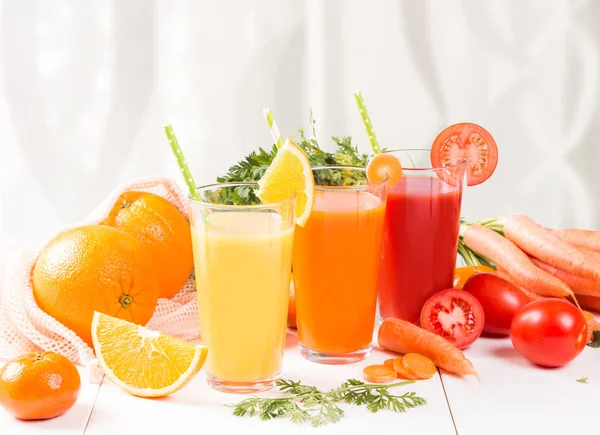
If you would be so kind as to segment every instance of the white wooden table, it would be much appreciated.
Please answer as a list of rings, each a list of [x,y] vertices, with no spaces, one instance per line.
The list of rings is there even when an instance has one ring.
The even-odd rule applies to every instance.
[[[491,339],[481,338],[465,353],[473,362],[481,377],[481,381],[459,379],[444,373],[396,391],[413,391],[427,399],[428,404],[401,414],[384,411],[372,414],[360,408],[344,405],[346,416],[339,423],[316,429],[307,425],[297,426],[285,420],[263,422],[255,418],[234,417],[225,405],[242,400],[245,396],[225,394],[211,389],[204,380],[203,371],[185,388],[166,398],[152,400],[133,397],[123,392],[105,378],[101,385],[83,384],[80,400],[66,415],[48,421],[25,422],[17,421],[0,408],[0,435],[41,434],[45,435],[164,434],[208,433],[211,429],[218,432],[253,434],[309,433],[334,434],[363,434],[375,431],[416,435],[450,435],[525,434],[564,435],[591,428],[591,433],[600,433],[600,426],[595,417],[599,411],[596,402],[600,397],[600,350],[587,347],[577,359],[563,368],[550,370],[532,366],[514,351],[509,339]],[[295,334],[288,334],[288,345],[285,356],[284,377],[314,385],[322,389],[334,388],[351,376],[360,379],[364,365],[380,363],[390,355],[376,348],[366,361],[346,366],[319,365],[303,359],[295,346]],[[575,382],[580,377],[588,377],[588,384]]]

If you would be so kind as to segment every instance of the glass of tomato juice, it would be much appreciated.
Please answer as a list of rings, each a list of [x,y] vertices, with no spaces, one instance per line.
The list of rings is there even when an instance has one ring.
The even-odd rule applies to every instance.
[[[407,149],[386,151],[399,159],[403,170],[401,179],[389,191],[386,209],[379,286],[379,314],[382,319],[392,317],[418,324],[421,310],[427,299],[438,291],[452,287],[458,244],[463,186],[465,177],[466,162],[442,167],[432,167],[429,149]]]
[[[307,359],[316,362],[330,364],[344,364],[361,360],[368,356],[371,349],[377,309],[377,279],[379,274],[382,238],[387,194],[387,179],[376,183],[368,183],[365,168],[353,166],[317,166],[312,168],[315,182],[313,207],[309,219],[303,227],[298,226],[294,232],[293,265],[298,336],[301,353]]]

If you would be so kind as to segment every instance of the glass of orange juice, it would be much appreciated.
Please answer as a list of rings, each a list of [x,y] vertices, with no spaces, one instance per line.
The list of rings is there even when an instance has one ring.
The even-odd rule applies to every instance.
[[[209,348],[205,367],[208,384],[221,391],[247,393],[270,389],[280,377],[286,334],[288,301],[294,231],[294,199],[273,204],[261,204],[254,194],[259,185],[250,183],[221,183],[198,188],[200,200],[190,199],[190,216],[198,303],[202,343]]]
[[[299,346],[303,356],[312,361],[331,364],[344,364],[358,361],[367,357],[371,350],[376,312],[378,275],[381,261],[382,237],[387,195],[387,180],[372,184],[367,181],[366,168],[351,166],[317,166],[312,168],[315,181],[313,209],[304,227],[297,226],[294,241],[293,264]]]

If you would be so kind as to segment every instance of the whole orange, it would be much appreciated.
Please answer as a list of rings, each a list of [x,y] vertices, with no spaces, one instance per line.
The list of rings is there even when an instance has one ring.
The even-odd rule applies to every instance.
[[[35,300],[40,308],[72,330],[91,346],[91,327],[93,313],[97,311],[142,325],[146,324],[155,311],[159,294],[158,282],[154,264],[149,250],[128,233],[112,227],[101,225],[89,225],[68,230],[55,238],[43,249],[38,258],[33,271],[32,283]]]
[[[140,242],[149,248],[156,266],[160,288],[160,298],[173,298],[188,279],[191,273],[193,265],[193,259],[190,224],[178,208],[165,199],[155,194],[135,191],[130,191],[122,194],[116,202],[109,216],[103,223],[123,230],[134,236]]]
[[[80,376],[76,368],[67,358],[52,352],[42,352],[25,354],[9,362],[0,369],[0,405],[17,418],[25,420],[50,419],[65,413],[74,405],[78,398],[81,384]]]

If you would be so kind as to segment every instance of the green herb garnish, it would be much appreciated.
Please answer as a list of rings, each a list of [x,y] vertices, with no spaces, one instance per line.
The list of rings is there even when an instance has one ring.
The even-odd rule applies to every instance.
[[[312,166],[329,165],[345,165],[365,167],[367,163],[368,154],[359,153],[358,146],[352,144],[351,136],[337,137],[331,137],[337,149],[332,153],[325,151],[321,148],[316,138],[316,123],[310,110],[309,120],[312,132],[312,137],[308,138],[303,130],[298,130],[298,137],[292,139],[307,155]],[[277,144],[273,144],[270,148],[259,148],[251,153],[238,163],[230,167],[226,174],[217,178],[217,182],[256,182],[260,180],[278,152]],[[319,172],[318,184],[325,185],[350,185],[363,184],[366,180],[358,179],[357,171],[345,171],[335,170],[324,176],[322,171]],[[253,191],[238,192],[239,188],[232,192],[225,200],[227,204],[240,205],[258,204],[260,202]]]
[[[324,393],[313,386],[304,385],[299,382],[281,379],[276,384],[284,395],[278,398],[265,398],[251,397],[236,404],[226,406],[234,408],[233,414],[237,416],[257,416],[262,420],[270,420],[276,418],[289,418],[292,423],[300,424],[308,422],[314,427],[318,427],[331,423],[337,423],[344,415],[343,409],[338,406],[339,402],[359,406],[366,406],[367,410],[374,413],[386,409],[395,412],[404,412],[408,409],[427,404],[425,399],[418,396],[413,392],[397,395],[390,394],[389,389],[414,383],[416,381],[406,381],[389,384],[368,384],[355,379],[350,379],[342,384],[339,388]]]
[[[586,345],[593,348],[600,348],[600,331],[594,331],[593,334],[593,340],[589,343]]]
[[[588,382],[588,377],[583,377],[578,379],[575,381],[579,383],[583,383],[587,384]]]

